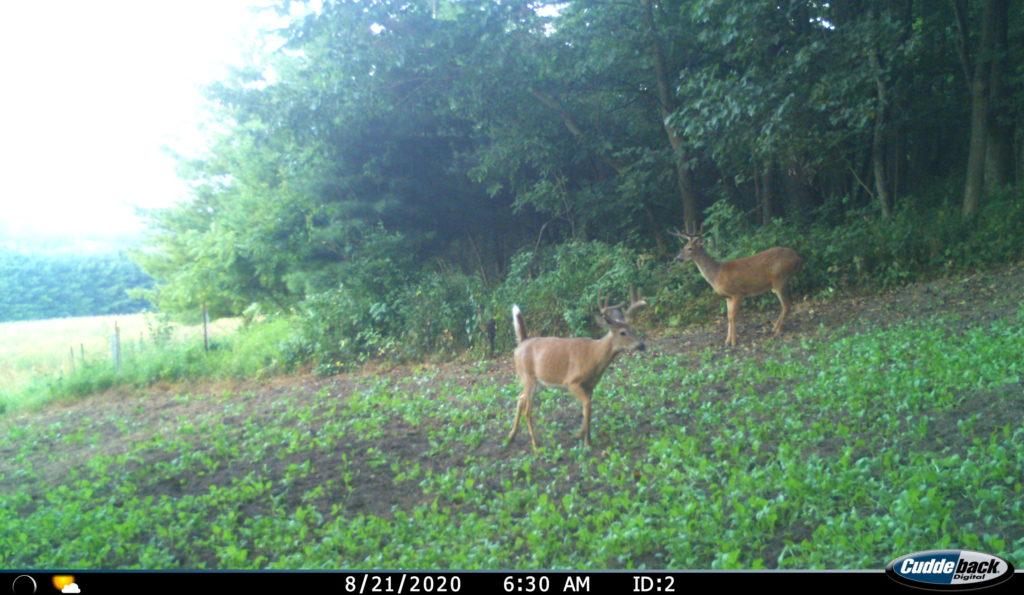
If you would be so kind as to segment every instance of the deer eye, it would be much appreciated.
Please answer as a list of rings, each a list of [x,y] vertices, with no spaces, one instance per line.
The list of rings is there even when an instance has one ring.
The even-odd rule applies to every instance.
[[[622,336],[624,336],[626,335],[626,331],[621,329],[619,334]]]

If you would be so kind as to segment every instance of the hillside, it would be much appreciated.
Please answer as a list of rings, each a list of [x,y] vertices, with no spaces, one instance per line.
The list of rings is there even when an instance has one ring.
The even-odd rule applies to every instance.
[[[29,253],[0,249],[0,322],[78,316],[136,313],[148,308],[147,301],[128,296],[128,290],[152,286],[151,278],[122,253]]]
[[[767,338],[770,313],[746,311],[740,321],[740,347],[726,350],[724,315],[702,326],[650,339],[648,352],[619,358],[594,394],[593,449],[576,447],[579,407],[574,399],[550,389],[538,393],[536,418],[542,450],[534,456],[523,432],[509,449],[504,447],[518,389],[507,354],[481,364],[426,365],[332,377],[292,376],[257,382],[159,386],[141,393],[126,389],[0,417],[0,541],[0,557],[7,567],[222,567],[587,568],[878,568],[898,553],[942,547],[976,548],[1024,564],[1024,360],[1024,266],[917,284],[892,292],[799,303],[781,340]]]

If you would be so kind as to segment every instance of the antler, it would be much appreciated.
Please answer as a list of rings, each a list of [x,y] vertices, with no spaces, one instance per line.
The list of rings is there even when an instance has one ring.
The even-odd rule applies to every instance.
[[[668,230],[669,234],[681,239],[689,241],[702,236],[704,232],[704,225],[702,221],[698,230],[694,231],[694,226],[688,223],[684,225],[684,231],[680,231],[677,229],[672,229]]]
[[[630,288],[630,301],[631,303],[629,307],[626,311],[624,317],[626,321],[631,321],[631,316],[635,311],[648,305],[645,299],[640,294],[633,285]]]
[[[606,320],[613,321],[624,321],[625,317],[622,312],[623,303],[611,305],[608,304],[608,299],[606,298],[599,292],[598,297],[598,305],[600,313]]]

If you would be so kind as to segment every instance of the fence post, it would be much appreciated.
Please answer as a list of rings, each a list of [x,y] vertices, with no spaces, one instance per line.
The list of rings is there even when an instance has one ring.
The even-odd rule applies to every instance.
[[[203,314],[203,331],[204,347],[204,351],[208,352],[209,348],[208,329],[209,319],[208,308],[204,303],[202,312]]]
[[[84,365],[85,360],[84,351],[84,343],[80,343],[80,360],[83,365]]]
[[[74,352],[73,347],[69,347],[70,363],[71,371],[74,372],[75,370],[75,356]]]
[[[115,365],[115,371],[120,373],[121,369],[121,355],[120,334],[120,330],[115,320],[114,327],[114,334],[112,338],[112,353]]]

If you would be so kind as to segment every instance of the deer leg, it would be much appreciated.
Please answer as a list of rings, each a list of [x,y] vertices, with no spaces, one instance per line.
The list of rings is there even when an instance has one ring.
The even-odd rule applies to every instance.
[[[517,408],[512,428],[506,440],[506,446],[510,445],[518,432],[520,420],[523,412],[525,408],[527,395],[525,391],[518,397]]]
[[[528,382],[524,382],[524,387],[523,391],[518,398],[516,414],[512,428],[507,438],[506,446],[510,445],[517,434],[521,418],[524,412],[528,410],[530,401],[534,390],[534,385]]]
[[[782,331],[784,322],[790,309],[791,301],[788,292],[784,286],[773,289],[773,291],[781,302],[781,312],[779,317],[773,327],[773,336],[779,336]]]
[[[728,331],[726,343],[727,346],[736,346],[736,317],[739,311],[742,298],[738,296],[732,296],[727,298],[728,320]]]
[[[569,385],[569,391],[581,401],[583,413],[583,419],[580,431],[578,437],[582,439],[585,446],[590,446],[590,429],[591,407],[591,396],[589,392],[580,385]]]
[[[532,449],[535,453],[538,449],[532,417],[532,398],[536,385],[532,385],[528,391],[525,407],[525,413],[527,426],[530,436]]]

